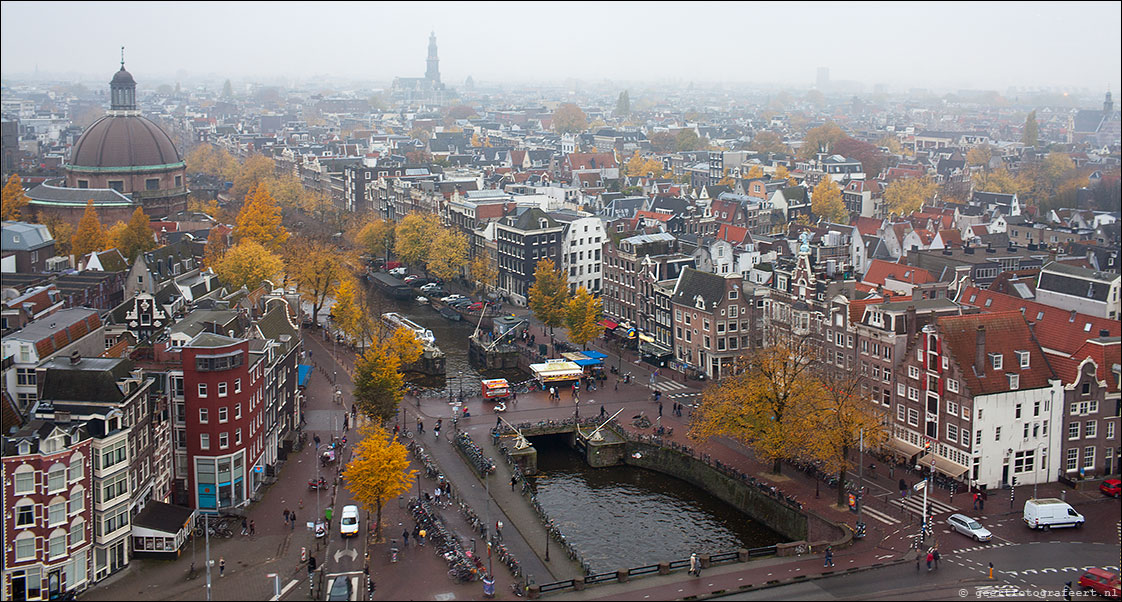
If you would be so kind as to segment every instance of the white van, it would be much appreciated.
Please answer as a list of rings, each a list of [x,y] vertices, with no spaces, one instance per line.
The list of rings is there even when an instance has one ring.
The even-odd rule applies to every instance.
[[[1084,517],[1073,509],[1068,503],[1056,498],[1028,499],[1024,505],[1023,518],[1026,525],[1033,529],[1047,530],[1054,527],[1082,527],[1085,521]]]
[[[345,505],[342,511],[340,523],[340,532],[343,537],[348,537],[357,535],[359,531],[359,514],[358,507],[354,505]]]

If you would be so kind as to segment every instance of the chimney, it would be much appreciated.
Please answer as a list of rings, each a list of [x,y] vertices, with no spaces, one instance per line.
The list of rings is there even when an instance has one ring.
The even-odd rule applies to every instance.
[[[905,314],[907,339],[910,341],[914,339],[916,334],[916,309],[914,305],[907,307]]]
[[[980,376],[984,375],[985,369],[985,359],[986,355],[985,350],[985,329],[984,325],[980,325],[977,327],[976,344],[975,373]]]
[[[73,350],[70,356],[70,364],[75,365],[80,364],[81,358],[79,351]]]

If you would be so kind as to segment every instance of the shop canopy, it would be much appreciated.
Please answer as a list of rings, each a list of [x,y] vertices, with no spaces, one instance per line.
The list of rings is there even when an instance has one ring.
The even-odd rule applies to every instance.
[[[312,366],[302,364],[298,366],[298,386],[302,387],[307,385],[310,375],[312,371]]]
[[[605,318],[601,320],[598,324],[602,326],[607,329],[615,329],[619,324],[611,320]]]
[[[583,369],[577,363],[563,359],[548,360],[544,363],[531,364],[530,368],[535,378],[541,382],[553,382],[575,380],[582,378],[584,374]]]
[[[587,352],[568,352],[561,354],[562,357],[582,367],[602,364],[602,359],[590,357]]]

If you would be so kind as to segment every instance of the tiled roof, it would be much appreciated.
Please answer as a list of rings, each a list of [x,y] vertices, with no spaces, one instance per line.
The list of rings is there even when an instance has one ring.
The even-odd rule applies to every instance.
[[[1114,337],[1122,335],[1122,322],[1081,314],[1026,299],[1022,299],[990,290],[967,287],[958,299],[959,303],[977,308],[984,312],[1005,312],[1014,311],[1023,314],[1025,320],[1032,325],[1033,331],[1042,346],[1048,349],[1059,351],[1069,355],[1075,352],[1087,339],[1099,336],[1100,331],[1104,330]]]
[[[914,284],[922,284],[935,281],[934,277],[925,269],[913,267],[909,265],[889,262],[877,259],[873,259],[862,281],[867,284],[876,285],[883,285],[888,278]]]
[[[1011,390],[1008,374],[1019,375],[1019,390],[1047,387],[1049,379],[1055,376],[1025,319],[1018,311],[1011,312],[987,313],[937,318],[936,325],[944,340],[944,352],[953,356],[960,367],[968,389],[974,395],[994,394]],[[984,347],[985,357],[981,375],[975,372],[976,343],[979,327],[984,327],[985,336]],[[1029,368],[1021,368],[1016,351],[1029,351]],[[990,354],[1002,354],[1002,368],[994,370]]]

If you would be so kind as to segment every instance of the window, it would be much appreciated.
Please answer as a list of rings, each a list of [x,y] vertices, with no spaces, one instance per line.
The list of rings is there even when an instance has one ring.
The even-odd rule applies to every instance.
[[[906,396],[906,385],[902,383],[898,383],[897,386],[897,395],[901,396],[902,397]]]
[[[109,180],[108,183],[108,187],[118,192],[123,192],[123,186],[124,182],[121,180]]]
[[[49,526],[55,526],[64,523],[66,520],[66,501],[59,501],[51,504],[49,508],[49,517],[48,522]]]
[[[919,401],[918,389],[912,387],[908,387],[908,399],[914,401]]]
[[[961,430],[961,443],[963,446],[968,448],[970,443],[970,432],[965,428]]]
[[[994,370],[1001,370],[1003,366],[1003,355],[996,353],[991,353],[990,355],[992,366]]]
[[[908,424],[912,426],[918,426],[918,421],[919,415],[918,410],[912,408],[908,408]]]
[[[1079,438],[1081,423],[1079,422],[1073,422],[1069,424],[1068,440],[1074,440]]]
[[[68,502],[68,513],[72,514],[83,511],[85,507],[84,501],[85,499],[85,495],[84,490],[78,489],[80,490],[73,491]]]
[[[209,434],[203,432],[200,436],[200,448],[203,450],[210,450],[209,444],[210,446],[209,439]]]
[[[897,408],[897,418],[899,422],[903,422],[907,419],[905,417],[906,409],[904,405],[898,403]]]
[[[1001,426],[996,426],[995,429],[995,441],[1000,441],[1001,439]]]
[[[1014,460],[1014,473],[1020,473],[1031,472],[1034,470],[1035,450],[1028,450],[1026,451],[1019,451],[1015,453]]]
[[[81,189],[88,189],[89,187],[89,181],[80,179],[79,181],[78,179],[78,188]]]
[[[50,538],[49,549],[50,558],[55,559],[64,556],[66,553],[66,534],[64,533]]]
[[[223,407],[218,408],[218,415],[219,423],[224,423],[228,421],[228,408],[225,406],[221,406]]]
[[[1084,448],[1084,458],[1083,467],[1086,469],[1094,469],[1096,446],[1088,446]]]
[[[1018,402],[1015,406],[1015,419],[1020,419],[1022,415],[1022,404]]]
[[[177,188],[182,186],[182,176],[178,175],[174,177],[174,184]]]
[[[65,488],[66,482],[66,475],[65,466],[57,465],[50,469],[48,476],[48,491],[53,492],[59,491]]]
[[[958,393],[959,391],[958,381],[954,379],[948,379],[946,382],[948,391],[954,393]]]
[[[947,413],[953,416],[957,416],[958,412],[958,404],[952,401],[947,400],[946,410],[947,408]]]
[[[235,414],[234,418],[237,419],[241,419],[242,416],[241,405],[239,402],[237,405],[236,403],[234,407],[235,409],[234,414]]]
[[[16,522],[17,527],[29,526],[33,524],[35,519],[34,505],[29,503],[17,507]]]
[[[84,473],[84,459],[80,458],[73,459],[67,469],[67,480],[71,482],[81,479]]]
[[[981,445],[982,443],[982,434],[983,434],[981,430],[980,430],[976,432],[975,441],[975,445]]]
[[[240,445],[242,441],[242,429],[238,428],[235,432],[235,445]]]
[[[33,386],[37,384],[36,372],[34,368],[17,368],[17,384],[25,386]]]
[[[908,374],[909,378],[914,379],[919,379],[919,368],[913,365],[908,366]]]
[[[207,397],[207,383],[198,383],[198,396],[203,398]]]
[[[1015,374],[1008,374],[1009,386],[1010,390],[1015,390],[1019,388],[1019,375]]]
[[[17,560],[24,560],[33,559],[36,555],[36,540],[33,536],[21,539],[17,539],[15,545],[15,556]]]
[[[1106,439],[1114,439],[1115,435],[1115,425],[1112,421],[1105,424],[1107,428],[1106,431]]]
[[[1097,420],[1090,420],[1085,423],[1084,430],[1084,438],[1092,438],[1096,437],[1097,433]]]
[[[204,424],[208,423],[208,419],[209,411],[207,408],[199,408],[199,422]]]
[[[1018,357],[1019,363],[1020,368],[1028,368],[1030,365],[1030,355],[1029,351],[1017,351],[1016,353]]]
[[[148,191],[155,191],[159,189],[159,178],[147,178],[145,182],[145,189]]]
[[[227,396],[227,384],[225,381],[218,383],[218,396],[223,397]]]
[[[229,444],[229,436],[227,432],[223,432],[219,434],[219,441],[220,449],[224,449],[228,448]]]
[[[951,424],[947,424],[947,437],[950,442],[957,442],[958,438],[958,429],[956,425]]]
[[[234,393],[236,394],[241,392],[241,379],[239,378],[234,380]]]

